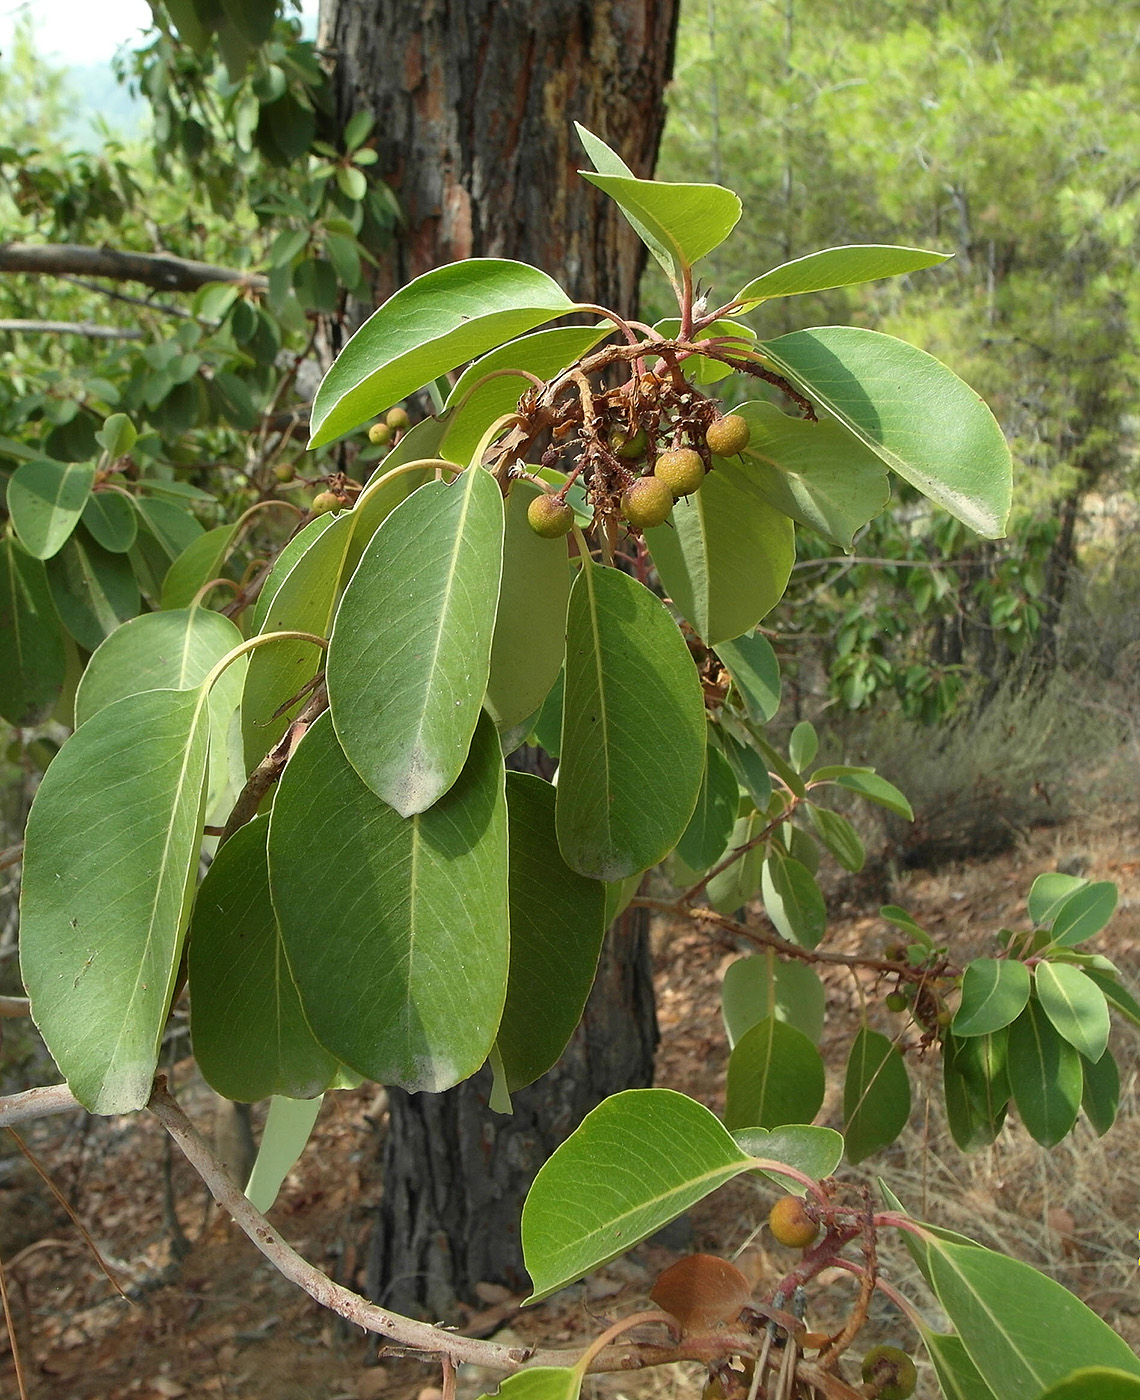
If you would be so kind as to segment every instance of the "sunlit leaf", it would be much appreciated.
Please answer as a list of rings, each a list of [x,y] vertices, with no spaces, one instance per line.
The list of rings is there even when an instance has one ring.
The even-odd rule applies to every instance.
[[[1034,977],[1037,996],[1043,1010],[1059,1034],[1091,1062],[1099,1061],[1107,1046],[1110,1029],[1109,1011],[1104,994],[1080,969],[1064,963],[1044,961],[1037,965]]]
[[[784,962],[773,953],[748,956],[731,963],[725,973],[722,989],[722,1010],[730,1048],[754,1025],[768,1016],[773,1016],[797,1029],[815,1044],[819,1044],[825,1017],[827,992],[815,970],[802,962]]]
[[[816,292],[904,274],[944,262],[950,255],[923,249],[884,245],[848,245],[821,250],[780,265],[749,282],[734,298],[747,310],[767,299]]]
[[[779,666],[771,644],[759,633],[745,634],[717,646],[717,653],[728,670],[735,688],[743,701],[749,717],[757,723],[765,723],[773,717],[779,708],[781,688]]]
[[[841,1134],[830,1128],[800,1124],[788,1124],[769,1130],[757,1127],[747,1127],[734,1130],[732,1135],[738,1146],[752,1157],[782,1162],[817,1180],[830,1176],[837,1168],[843,1156],[843,1139]],[[800,1182],[773,1169],[762,1172],[790,1193],[803,1195],[806,1189]]]
[[[245,1193],[255,1208],[264,1213],[272,1207],[287,1175],[302,1155],[318,1116],[322,1101],[321,1097],[302,1099],[274,1096],[271,1101],[258,1151]]]
[[[63,463],[48,461],[32,461],[21,464],[9,479],[7,487],[7,507],[11,522],[22,545],[35,558],[46,560],[58,553],[78,524],[91,491],[95,473],[94,467],[86,463]]]
[[[451,369],[536,326],[573,310],[574,304],[549,276],[521,263],[499,259],[470,259],[435,268],[397,290],[350,339],[320,384],[312,406],[310,450],[334,440]]]

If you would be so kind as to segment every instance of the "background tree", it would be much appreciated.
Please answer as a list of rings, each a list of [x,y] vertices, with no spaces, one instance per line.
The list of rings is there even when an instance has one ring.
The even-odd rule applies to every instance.
[[[379,301],[406,280],[461,257],[506,257],[534,264],[560,281],[576,299],[600,302],[636,318],[645,250],[615,206],[575,175],[583,162],[571,124],[576,120],[603,135],[638,174],[651,175],[665,117],[664,94],[672,68],[677,4],[647,0],[543,3],[370,4],[362,0],[335,0],[322,6],[320,44],[335,56],[333,82],[338,116],[364,110],[375,117],[377,171],[393,188],[403,215],[391,257],[382,260],[372,287]],[[441,1096],[392,1093],[383,1164],[384,1188],[369,1277],[376,1296],[393,1306],[443,1316],[481,1280],[521,1287],[524,1274],[517,1224],[522,1201],[537,1168],[590,1108],[617,1090],[651,1083],[656,1035],[646,910],[623,914],[610,937],[581,1031],[562,1062],[541,1081],[515,1097],[513,1118],[489,1111],[489,1072]]]

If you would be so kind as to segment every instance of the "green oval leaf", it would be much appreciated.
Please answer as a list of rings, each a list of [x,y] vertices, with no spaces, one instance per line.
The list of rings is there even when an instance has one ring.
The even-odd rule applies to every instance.
[[[271,1101],[257,1154],[245,1193],[255,1208],[264,1213],[271,1208],[289,1171],[296,1165],[308,1141],[320,1110],[322,1100],[320,1096],[308,1100],[274,1096]]]
[[[894,1044],[885,1036],[864,1026],[855,1038],[848,1061],[844,1090],[844,1132],[848,1160],[854,1165],[894,1142],[905,1126],[910,1114],[911,1098],[909,1080],[903,1058]]]
[[[455,367],[536,326],[573,310],[575,305],[549,276],[522,263],[497,259],[470,259],[431,270],[396,291],[350,339],[320,384],[312,406],[310,450],[326,444]]]
[[[816,292],[904,274],[947,261],[951,255],[912,247],[883,245],[848,245],[821,250],[790,261],[766,272],[746,285],[734,300],[743,303],[743,310],[751,309],[766,299]]]
[[[758,633],[751,633],[718,645],[716,651],[726,668],[750,718],[757,723],[767,723],[776,713],[779,707],[781,688],[779,665],[772,646],[765,637]]]
[[[285,769],[273,807],[268,844],[271,891],[285,947],[307,1021],[321,1044],[342,1062],[366,1077],[414,1091],[439,1092],[474,1073],[490,1052],[504,1003],[508,969],[507,834],[503,763],[493,725],[488,718],[477,728],[466,768],[453,788],[426,813],[404,819],[365,786],[342,753],[329,719],[322,715],[310,728]]]
[[[811,782],[833,782],[881,806],[910,821],[914,821],[914,813],[909,802],[899,789],[876,773],[873,768],[833,765],[819,768],[811,774]]]
[[[547,1367],[532,1367],[506,1378],[500,1384],[494,1394],[495,1400],[500,1397],[504,1400],[578,1400],[582,1381],[582,1373],[575,1369]],[[493,1400],[489,1395],[483,1395],[477,1400]]]
[[[817,1045],[821,1037],[826,1011],[826,992],[818,974],[806,963],[778,961],[774,953],[742,957],[726,969],[722,989],[722,1013],[731,1049],[751,1027],[771,1015],[792,1026]]]
[[[999,425],[982,399],[949,369],[922,350],[883,333],[852,327],[819,327],[785,335],[760,347],[762,354],[817,404],[832,414],[891,469],[984,538],[1003,535],[1010,507],[1012,474],[1009,448]],[[906,384],[906,394],[900,395],[898,385]]]
[[[826,908],[823,896],[813,875],[801,862],[787,855],[773,842],[763,866],[761,888],[765,911],[779,933],[785,938],[804,947],[815,948],[826,930]]]
[[[1119,1068],[1112,1053],[1106,1050],[1097,1062],[1093,1063],[1082,1057],[1083,1088],[1082,1093],[1082,1107],[1098,1136],[1103,1136],[1114,1124],[1119,1104],[1120,1088]]]
[[[765,854],[765,843],[750,844],[764,830],[765,820],[757,813],[753,812],[738,818],[734,825],[726,848],[719,854],[714,863],[717,867],[730,856],[742,851],[733,861],[709,879],[705,893],[706,901],[717,911],[731,916],[749,901],[760,885]]]
[[[926,1237],[930,1275],[939,1298],[973,1363],[996,1396],[1039,1396],[1044,1389],[1071,1375],[1075,1366],[1107,1366],[1140,1377],[1140,1362],[1125,1342],[1066,1288],[1023,1263],[972,1244],[961,1244],[931,1236]]]
[[[225,559],[239,527],[235,523],[214,528],[195,538],[174,560],[163,579],[160,604],[163,609],[183,608],[190,604],[203,585],[219,576]]]
[[[686,643],[666,608],[643,584],[616,570],[584,562],[570,594],[557,809],[558,842],[569,865],[584,875],[609,881],[619,880],[657,864],[677,844],[692,817],[704,771],[707,728],[700,682]]]
[[[578,172],[613,198],[643,242],[677,287],[681,287],[686,269],[722,243],[739,220],[742,205],[737,194],[714,184],[675,184],[637,179],[615,151],[577,122],[575,128],[598,172]]]
[[[850,822],[842,814],[808,803],[808,815],[823,844],[845,869],[853,873],[860,871],[865,863],[865,849],[861,839]]]
[[[952,1023],[953,1034],[962,1037],[982,1035],[999,1030],[1016,1020],[1029,1000],[1031,981],[1029,969],[1017,960],[980,958],[972,961],[967,967],[963,978],[961,1001]]]
[[[1097,882],[1086,886],[1069,896],[1057,911],[1053,920],[1052,935],[1054,943],[1063,946],[1074,946],[1100,932],[1110,920],[1115,910],[1118,894],[1116,885],[1110,882]]]
[[[1059,1034],[1091,1062],[1099,1061],[1107,1046],[1110,1029],[1110,1019],[1105,995],[1081,970],[1068,964],[1044,961],[1037,965],[1034,978],[1037,997],[1045,1013]]]
[[[556,1063],[580,1020],[593,981],[606,926],[606,887],[569,869],[557,846],[554,821],[555,797],[554,787],[534,776],[511,772],[507,777],[509,844],[510,959],[506,1001],[496,1043],[509,1090],[514,1091],[534,1081]]]
[[[307,697],[306,686],[322,666],[322,655],[314,643],[301,639],[286,639],[262,646],[251,653],[241,704],[244,760],[249,772],[284,735],[294,715]],[[328,529],[314,535],[275,589],[261,623],[261,634],[282,631],[303,631],[320,637],[328,634],[338,596],[339,585],[353,533],[353,522],[348,515],[338,516]]]
[[[138,614],[140,604],[139,589],[128,556],[103,550],[80,526],[59,551],[47,561],[47,578],[55,609],[68,632],[81,647],[93,652],[122,622]]]
[[[33,726],[49,717],[63,689],[66,667],[64,640],[47,582],[44,564],[27,553],[15,539],[0,539],[0,715],[16,727]]]
[[[770,1129],[786,1124],[809,1124],[822,1105],[825,1091],[825,1071],[819,1051],[807,1036],[774,1016],[768,1016],[754,1025],[740,1037],[730,1055],[726,1080],[725,1124],[731,1129],[757,1126]]]
[[[1003,1102],[988,1113],[972,1090],[972,1085],[962,1070],[962,1062],[957,1048],[979,1045],[989,1037],[982,1037],[960,1041],[951,1036],[943,1042],[943,1085],[947,1119],[953,1139],[962,1151],[974,1151],[993,1142],[1005,1119],[1005,1106]]]
[[[768,1131],[757,1126],[734,1130],[732,1135],[738,1146],[752,1157],[781,1162],[817,1180],[830,1176],[842,1160],[844,1146],[842,1135],[831,1128],[799,1124],[787,1124]],[[793,1194],[804,1195],[806,1188],[797,1180],[772,1169],[762,1173]]]
[[[542,539],[528,526],[526,514],[529,503],[541,493],[539,488],[522,480],[513,482],[506,503],[502,577],[492,640],[485,706],[501,731],[511,729],[538,711],[559,675],[565,655],[566,618],[570,586],[570,571],[565,540]]]
[[[856,440],[845,427],[826,416],[816,423],[788,416],[766,400],[744,404],[732,410],[748,421],[751,435],[748,445],[739,457],[718,461],[717,465],[735,484],[846,550],[851,549],[855,532],[884,509],[891,497],[888,472],[876,453]]]
[[[1080,1055],[1053,1027],[1036,1000],[1031,999],[1009,1032],[1008,1071],[1013,1097],[1024,1125],[1034,1139],[1043,1146],[1052,1147],[1062,1140],[1073,1127],[1081,1104],[1083,1079]]]
[[[1114,976],[1097,969],[1088,967],[1085,973],[1104,993],[1109,1003],[1135,1025],[1140,1027],[1140,1003]]]
[[[420,488],[390,514],[368,546],[338,607],[327,656],[327,682],[334,725],[346,756],[369,787],[404,817],[424,811],[452,786],[463,767],[486,690],[502,565],[503,499],[491,474],[474,466],[450,486],[435,481]]]
[[[957,1335],[935,1333],[922,1328],[921,1335],[932,1362],[943,1393],[947,1400],[997,1400],[974,1365]]]
[[[111,553],[124,553],[130,549],[136,539],[138,528],[138,517],[131,501],[119,490],[95,490],[88,498],[81,515],[82,522],[95,541]]]
[[[200,690],[156,690],[126,697],[104,708],[66,742],[45,773],[28,819],[21,905],[21,968],[34,1019],[75,1096],[92,1112],[108,1114],[140,1110],[148,1099],[176,973],[197,864],[208,741],[207,700]]]
[[[749,1169],[751,1158],[740,1150],[722,1124],[702,1104],[672,1090],[652,1088],[626,1091],[605,1099],[552,1155],[535,1178],[523,1208],[521,1229],[524,1258],[535,1288],[529,1302],[537,1302],[628,1250],[727,1181]]]
[[[1049,927],[1062,906],[1071,894],[1089,885],[1087,878],[1073,876],[1054,871],[1041,874],[1033,882],[1027,900],[1028,912],[1036,927]]]
[[[707,871],[724,854],[733,834],[739,801],[737,780],[730,765],[722,753],[711,745],[707,745],[705,774],[702,780],[694,813],[677,845],[677,853],[687,866],[696,871]]]
[[[32,461],[21,464],[9,479],[7,489],[7,508],[17,535],[27,552],[37,559],[46,560],[57,554],[74,530],[84,510],[94,481],[95,469],[90,463],[61,463],[49,461]]]
[[[715,646],[750,631],[783,597],[795,556],[794,526],[787,516],[735,484],[720,470],[708,473],[700,490],[676,504],[669,522],[644,533],[665,590],[675,606],[709,646]]]
[[[312,1037],[288,965],[270,897],[266,844],[269,820],[261,816],[240,829],[219,849],[198,893],[190,925],[189,970],[193,1051],[202,1075],[216,1092],[232,1100],[252,1102],[278,1094],[300,1100],[321,1094],[337,1076],[338,1062]]]

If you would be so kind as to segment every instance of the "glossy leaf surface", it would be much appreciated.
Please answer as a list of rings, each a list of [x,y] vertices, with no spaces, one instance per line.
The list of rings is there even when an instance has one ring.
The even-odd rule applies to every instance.
[[[922,249],[887,245],[848,245],[821,250],[779,265],[749,282],[734,299],[744,303],[745,311],[767,299],[816,292],[904,274],[944,262],[950,255]]]
[[[502,565],[503,503],[497,482],[481,468],[471,468],[450,486],[436,481],[421,487],[388,516],[365,551],[338,608],[327,656],[327,684],[333,721],[344,752],[367,785],[404,817],[423,812],[451,788],[463,767],[486,690]]]
[[[528,526],[526,514],[529,503],[541,493],[538,487],[522,480],[513,482],[506,504],[502,578],[492,640],[485,706],[501,731],[515,726],[539,710],[559,674],[565,654],[566,618],[570,587],[570,572],[565,540],[542,539]]]
[[[851,549],[855,532],[882,511],[890,499],[889,477],[881,458],[834,419],[825,417],[816,423],[789,416],[767,401],[756,401],[733,409],[750,424],[750,440],[742,455],[717,464],[737,485],[844,549]]]
[[[32,726],[48,718],[61,692],[65,674],[64,638],[54,609],[43,563],[29,555],[14,538],[0,540],[0,713],[12,726]]]
[[[556,1063],[580,1019],[593,981],[605,929],[605,887],[572,871],[560,856],[555,831],[555,790],[536,776],[511,772],[506,779],[509,836],[510,959],[506,1001],[496,1043],[509,1090],[513,1091],[531,1083]]]
[[[822,893],[810,870],[773,843],[763,867],[761,889],[766,913],[780,934],[791,941],[808,948],[816,947],[826,929],[826,909]]]
[[[88,498],[81,515],[82,522],[95,541],[110,552],[126,552],[134,544],[138,529],[138,518],[132,502],[119,490],[93,491]]]
[[[822,1106],[825,1088],[824,1066],[817,1047],[800,1031],[774,1017],[766,1017],[746,1031],[737,1042],[730,1056],[726,1081],[725,1123],[731,1129],[757,1126],[769,1129],[792,1123],[809,1124]]]
[[[848,1061],[844,1090],[844,1132],[848,1159],[853,1165],[892,1143],[902,1131],[909,1117],[911,1101],[909,1078],[901,1054],[887,1037],[864,1026],[856,1036]]]
[[[814,402],[831,413],[898,474],[977,533],[987,538],[1003,535],[1010,506],[1012,478],[1009,449],[999,426],[984,401],[949,369],[922,350],[879,332],[850,327],[819,327],[785,335],[760,347],[764,356]],[[906,394],[898,393],[899,384],[906,384]]]
[[[1011,1027],[1009,1035],[1008,1070],[1012,1093],[1023,1123],[1033,1138],[1043,1146],[1052,1147],[1066,1136],[1075,1122],[1082,1098],[1083,1080],[1080,1055],[1054,1028],[1036,1000],[1032,1000]]]
[[[364,1076],[413,1091],[439,1092],[473,1073],[486,1058],[496,1035],[506,991],[508,966],[507,835],[503,766],[494,727],[488,719],[479,725],[463,775],[444,798],[423,814],[404,819],[366,787],[344,757],[328,717],[322,715],[310,728],[285,769],[273,807],[268,844],[271,891],[288,959],[310,1028],[329,1053]]]
[[[792,1167],[817,1180],[830,1176],[838,1166],[843,1156],[843,1140],[841,1134],[830,1128],[800,1124],[788,1124],[769,1130],[757,1127],[748,1127],[735,1130],[732,1135],[738,1146],[752,1157],[778,1161]],[[806,1188],[799,1182],[774,1170],[764,1170],[764,1174],[791,1193],[803,1195]]]
[[[963,979],[961,1001],[952,1023],[953,1034],[964,1037],[982,1035],[999,1030],[1015,1021],[1025,1007],[1030,995],[1031,977],[1026,965],[1016,960],[981,958],[972,960],[966,969]]]
[[[21,967],[35,1020],[75,1096],[94,1113],[122,1113],[142,1108],[149,1096],[197,867],[208,738],[207,704],[200,690],[157,690],[129,696],[104,708],[70,738],[45,773],[28,820],[21,909]]]
[[[60,463],[49,461],[32,461],[21,464],[12,475],[7,486],[7,507],[12,524],[23,547],[35,558],[45,560],[57,554],[77,526],[89,496],[95,475],[94,467],[86,463]]]
[[[534,1284],[533,1302],[538,1301],[628,1250],[728,1180],[748,1169],[750,1161],[716,1117],[704,1105],[668,1089],[628,1090],[605,1099],[552,1155],[535,1178],[524,1207],[521,1227],[524,1258]]]
[[[1099,1061],[1107,1046],[1110,1029],[1108,1006],[1103,992],[1079,969],[1066,963],[1044,961],[1038,964],[1035,973],[1035,986],[1038,999],[1046,1015],[1060,1035],[1090,1061]]]
[[[310,449],[323,445],[358,426],[430,381],[512,338],[573,309],[574,305],[552,278],[522,263],[498,259],[470,259],[435,268],[397,290],[350,339],[320,384],[312,406]]]
[[[1028,912],[1036,927],[1046,927],[1051,925],[1061,907],[1072,894],[1088,885],[1088,879],[1052,871],[1039,875],[1033,882],[1027,900]]]
[[[189,971],[192,1039],[195,1058],[206,1082],[226,1099],[252,1102],[278,1094],[297,1100],[321,1094],[335,1079],[339,1064],[314,1038],[306,1022],[286,958],[270,896],[266,848],[268,817],[259,817],[234,833],[216,854],[195,900],[189,935]]]
[[[723,472],[709,472],[700,490],[675,504],[670,522],[644,532],[665,589],[676,607],[709,646],[714,646],[750,632],[783,596],[795,557],[794,528],[790,518],[740,487]]]
[[[757,723],[765,723],[773,717],[779,708],[781,688],[779,666],[770,642],[759,633],[750,633],[720,644],[715,650],[731,675],[733,684],[744,703],[749,717]]]
[[[185,607],[191,603],[203,585],[219,577],[227,553],[237,533],[237,523],[217,527],[199,536],[182,551],[167,571],[162,583],[161,606],[165,609]]]
[[[1063,946],[1074,946],[1100,932],[1109,921],[1116,907],[1118,892],[1113,882],[1097,882],[1086,886],[1070,895],[1055,913],[1052,931],[1054,941]]]
[[[557,809],[558,842],[569,865],[584,875],[610,881],[624,878],[658,863],[680,840],[693,813],[705,767],[706,727],[702,689],[688,647],[667,609],[645,586],[617,570],[591,565],[583,567],[572,587],[570,598]]]

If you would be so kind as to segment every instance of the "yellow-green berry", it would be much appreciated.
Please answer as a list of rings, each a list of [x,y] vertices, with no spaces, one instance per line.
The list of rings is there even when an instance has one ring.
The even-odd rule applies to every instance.
[[[684,497],[694,492],[702,485],[705,475],[704,464],[698,452],[690,447],[665,451],[658,457],[654,467],[654,474],[666,483],[675,497]]]
[[[626,461],[640,461],[645,455],[647,444],[647,436],[643,428],[639,428],[632,434],[615,427],[609,433],[610,450],[619,458]]]
[[[908,1009],[909,1003],[907,997],[901,992],[895,991],[888,994],[885,999],[885,1005],[888,1010],[895,1013],[900,1013]]]
[[[406,410],[402,407],[397,406],[390,409],[386,416],[386,425],[394,431],[406,431],[410,426],[410,419]]]
[[[739,415],[729,414],[713,422],[706,431],[706,442],[711,452],[718,456],[727,457],[735,455],[743,451],[750,439],[750,429],[746,420]]]
[[[667,518],[673,507],[673,494],[666,482],[655,476],[638,478],[622,495],[621,504],[624,517],[631,526],[642,530],[661,525]]]
[[[377,422],[369,428],[368,435],[370,442],[374,445],[386,445],[391,441],[393,434],[392,428],[386,422]]]
[[[862,1364],[862,1378],[867,1385],[877,1385],[876,1400],[908,1400],[913,1395],[917,1385],[917,1371],[913,1359],[898,1347],[886,1345],[872,1347],[865,1355]]]
[[[568,504],[551,495],[543,494],[532,499],[527,508],[527,518],[530,528],[542,538],[555,539],[563,537],[569,533],[574,523],[574,511]]]
[[[295,472],[294,464],[288,462],[277,463],[273,469],[273,473],[275,478],[279,483],[286,484],[294,480]]]
[[[819,1234],[819,1225],[806,1212],[803,1201],[797,1196],[789,1195],[776,1202],[769,1215],[769,1226],[773,1236],[779,1243],[792,1248],[805,1248],[813,1243]]]
[[[341,509],[342,501],[333,491],[322,491],[315,496],[310,507],[311,515],[320,515]]]

